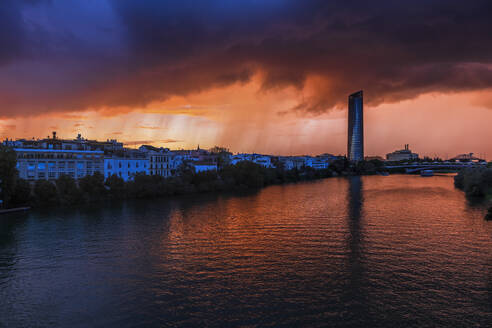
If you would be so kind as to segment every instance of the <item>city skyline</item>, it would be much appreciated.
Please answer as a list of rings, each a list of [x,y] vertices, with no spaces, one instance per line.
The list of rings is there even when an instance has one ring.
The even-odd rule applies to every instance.
[[[0,15],[4,29],[13,32],[0,38],[0,137],[28,138],[48,135],[53,129],[66,136],[81,134],[92,139],[117,138],[129,144],[149,143],[172,148],[210,147],[222,145],[239,152],[255,152],[285,155],[331,153],[346,154],[346,95],[358,88],[366,90],[365,119],[365,155],[386,154],[408,143],[421,154],[444,157],[462,153],[490,154],[492,133],[487,125],[492,119],[490,50],[486,32],[491,23],[485,14],[491,5],[484,0],[470,4],[452,0],[440,5],[441,11],[432,11],[433,3],[424,2],[410,9],[404,4],[382,3],[374,7],[358,0],[350,5],[333,2],[322,5],[315,1],[296,3],[279,1],[222,6],[218,0],[197,6],[192,3],[109,1],[9,1],[4,2]],[[146,27],[138,24],[139,16],[147,22]],[[353,7],[365,14],[354,16]],[[466,34],[459,26],[467,25]]]

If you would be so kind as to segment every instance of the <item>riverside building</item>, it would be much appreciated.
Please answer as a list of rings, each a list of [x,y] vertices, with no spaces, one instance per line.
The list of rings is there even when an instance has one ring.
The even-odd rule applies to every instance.
[[[33,180],[45,179],[52,180],[57,179],[60,175],[65,174],[75,179],[81,178],[87,175],[91,175],[97,172],[104,174],[104,151],[98,151],[74,150],[50,149],[22,148],[14,148],[17,154],[17,167],[20,178],[32,181]]]
[[[139,148],[139,151],[145,154],[149,163],[148,170],[148,174],[153,175],[157,175],[162,176],[167,178],[171,176],[171,170],[173,169],[172,160],[172,154],[169,149],[165,148],[159,148],[152,146],[144,145]]]
[[[363,118],[363,92],[362,90],[349,95],[348,114],[348,135],[347,152],[347,156],[350,161],[360,161],[364,159],[364,141]]]
[[[419,155],[416,153],[412,153],[410,149],[408,144],[404,144],[404,149],[395,151],[386,155],[386,159],[389,161],[395,161],[410,160],[414,160],[419,158]]]
[[[146,154],[141,152],[137,150],[128,150],[121,154],[114,154],[111,156],[106,156],[104,159],[104,173],[105,179],[113,175],[116,175],[126,181],[132,180],[136,174],[149,174],[149,160],[146,156]]]

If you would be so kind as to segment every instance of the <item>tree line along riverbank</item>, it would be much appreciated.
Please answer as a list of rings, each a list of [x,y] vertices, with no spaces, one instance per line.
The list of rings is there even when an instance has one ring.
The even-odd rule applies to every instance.
[[[486,199],[490,201],[488,212],[485,217],[488,220],[492,220],[492,168],[474,169],[469,168],[467,169],[462,169],[454,178],[454,183],[455,187],[459,189],[464,191],[465,195],[469,198],[476,199]]]
[[[280,166],[276,168],[267,168],[255,163],[247,161],[240,162],[235,165],[221,165],[217,171],[208,171],[195,173],[191,166],[183,165],[176,176],[167,178],[157,175],[136,174],[131,181],[125,181],[116,174],[106,178],[100,173],[86,176],[77,180],[67,175],[61,175],[55,180],[45,180],[29,181],[19,178],[16,168],[16,159],[15,152],[4,149],[0,151],[0,196],[4,201],[4,208],[24,207],[71,206],[84,203],[115,199],[132,199],[153,198],[177,195],[210,192],[230,191],[262,188],[269,185],[288,183],[326,178],[334,176],[374,174],[384,164],[379,161],[363,161],[354,165],[345,159],[339,159],[330,164],[330,168],[318,170],[308,167],[285,170]]]

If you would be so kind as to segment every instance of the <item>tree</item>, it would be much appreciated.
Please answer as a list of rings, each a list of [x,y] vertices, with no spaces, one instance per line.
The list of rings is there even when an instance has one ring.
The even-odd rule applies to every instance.
[[[454,184],[456,188],[463,190],[464,188],[465,174],[465,170],[461,169],[458,173],[454,178]]]
[[[28,205],[31,201],[31,186],[30,184],[27,180],[19,178],[16,181],[15,187],[13,193],[11,200],[11,204],[14,206],[19,206]]]
[[[217,165],[219,169],[225,166],[230,164],[231,157],[232,153],[230,152],[228,148],[216,146],[211,149],[210,148],[210,153],[216,156],[217,160]]]
[[[17,163],[17,157],[15,152],[13,149],[2,144],[0,144],[0,200],[3,200],[3,206],[6,207],[10,206],[10,201],[15,188],[16,178],[17,178],[18,172],[16,167]]]
[[[212,170],[208,170],[210,171],[205,171],[199,172],[193,175],[192,180],[192,184],[196,186],[198,191],[203,192],[207,191],[211,191],[215,189],[216,184],[218,176],[216,171]]]
[[[115,174],[112,175],[106,179],[105,184],[107,186],[110,197],[114,199],[119,199],[124,198],[124,197],[126,193],[126,188],[125,181],[120,177]]]
[[[45,180],[37,180],[34,187],[34,197],[35,203],[39,206],[50,206],[58,204],[59,202],[56,186],[52,182]]]
[[[150,198],[155,197],[162,196],[166,194],[164,179],[161,175],[148,175],[141,173],[137,173],[132,181],[127,184],[129,193],[132,197],[139,198]]]
[[[264,186],[265,178],[262,165],[257,164],[250,161],[242,161],[234,165],[228,166],[221,170],[220,174],[224,181],[234,181],[235,185],[241,187],[255,188],[259,188]]]
[[[216,146],[212,148],[208,151],[212,154],[229,153],[230,153],[229,149],[224,147],[222,147]]]
[[[344,159],[337,159],[333,161],[330,165],[330,166],[333,170],[339,174],[345,171],[347,171],[350,165],[350,162],[348,161],[346,157],[342,158]]]
[[[82,194],[77,186],[75,179],[65,174],[61,174],[56,181],[56,185],[59,194],[59,198],[62,204],[71,205],[78,203],[82,201]]]
[[[104,183],[104,177],[101,173],[96,171],[93,175],[87,175],[80,179],[79,180],[79,185],[80,189],[84,195],[85,198],[91,201],[100,199],[106,195],[106,189]]]

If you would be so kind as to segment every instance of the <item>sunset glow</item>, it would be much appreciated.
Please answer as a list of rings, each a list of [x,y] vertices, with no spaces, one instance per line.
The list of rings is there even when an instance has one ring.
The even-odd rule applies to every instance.
[[[282,1],[270,1],[263,5],[252,3],[224,6],[219,0],[196,6],[187,1],[180,5],[163,2],[101,1],[80,1],[74,6],[62,1],[7,1],[0,13],[4,29],[9,28],[17,37],[0,36],[0,138],[43,138],[55,130],[64,138],[73,138],[79,133],[90,139],[118,139],[130,146],[146,143],[175,149],[221,145],[235,152],[253,152],[288,155],[329,153],[346,154],[346,97],[354,90],[365,89],[366,155],[383,155],[407,143],[422,155],[448,157],[461,153],[473,152],[490,158],[492,130],[487,127],[492,120],[492,73],[488,46],[483,44],[480,35],[486,32],[482,25],[491,23],[479,14],[481,8],[479,4],[462,8],[450,1],[448,9],[455,12],[442,18],[438,13],[420,18],[418,26],[399,6],[386,3],[377,8],[358,3],[364,16],[350,15],[350,9],[335,2],[321,6]],[[454,25],[457,20],[467,21],[469,32],[465,33]],[[457,46],[467,51],[450,52]],[[394,31],[384,28],[396,23]],[[376,23],[378,17],[386,18]]]

